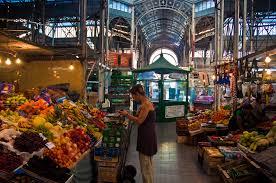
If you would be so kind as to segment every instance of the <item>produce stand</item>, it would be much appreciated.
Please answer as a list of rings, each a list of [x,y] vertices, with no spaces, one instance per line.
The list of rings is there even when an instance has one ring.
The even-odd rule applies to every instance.
[[[95,145],[99,144],[102,138],[102,132],[106,127],[103,120],[104,114],[98,109],[79,102],[75,103],[67,96],[62,92],[55,92],[51,90],[43,89],[37,89],[35,95],[31,95],[32,91],[29,91],[28,95],[18,94],[11,90],[1,95],[1,104],[10,104],[8,105],[3,105],[0,112],[0,150],[1,154],[0,163],[0,171],[1,169],[0,179],[9,182],[13,182],[22,181],[26,179],[32,180],[32,182],[47,182],[49,183],[64,182],[68,183],[73,181],[78,183],[83,182],[89,182],[96,178],[91,174],[93,168],[91,164],[91,155]]]
[[[155,105],[156,110],[159,115],[157,115],[157,122],[167,122],[176,121],[176,118],[180,118],[185,116],[188,112],[188,99],[189,77],[189,71],[184,70],[175,66],[171,64],[164,58],[162,53],[159,58],[153,63],[149,65],[144,68],[132,71],[135,73],[153,73],[154,77],[148,78],[137,78],[137,82],[142,84],[145,86],[146,94],[152,101]]]
[[[203,111],[199,111],[194,114],[189,114],[188,119],[181,123],[177,123],[176,128],[176,130],[178,137],[176,138],[181,139],[185,139],[180,142],[196,146],[198,142],[204,141],[208,141],[208,136],[216,135],[217,136],[224,136],[228,134],[228,126],[230,112],[226,110],[223,110],[216,112],[209,110],[205,110]]]

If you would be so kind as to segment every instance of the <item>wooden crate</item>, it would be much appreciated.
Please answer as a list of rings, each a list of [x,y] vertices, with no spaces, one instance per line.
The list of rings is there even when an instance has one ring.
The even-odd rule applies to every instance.
[[[218,168],[215,166],[209,164],[205,161],[203,159],[203,166],[202,164],[203,169],[206,173],[206,174],[210,176],[215,175],[219,174],[218,173]]]
[[[118,176],[118,167],[113,167],[99,166],[98,169],[98,183],[109,182],[113,183],[117,183],[118,179],[117,180]]]
[[[226,170],[230,167],[233,167],[240,164],[246,162],[243,160],[235,160],[237,161],[233,161],[229,162],[219,165],[218,166],[219,175],[221,179],[222,179],[224,183],[248,183],[248,182],[252,183],[256,183],[261,182],[258,179],[257,174],[254,176],[246,176],[239,179],[234,179],[228,174]]]
[[[205,141],[206,137],[203,131],[201,130],[196,130],[198,131],[190,132],[190,134],[191,135],[187,136],[187,139],[186,144],[189,145],[197,146],[198,144],[198,142]]]
[[[223,155],[214,157],[212,156],[206,151],[207,147],[203,147],[203,168],[205,172],[209,175],[216,175],[218,174],[218,170],[217,166],[224,163],[224,157]],[[215,149],[217,148],[212,148]],[[210,148],[209,146],[208,148]]]
[[[198,161],[201,166],[203,165],[203,161],[204,149],[202,148],[207,147],[211,147],[211,143],[209,142],[198,142],[197,150],[198,154]]]
[[[176,139],[177,143],[185,143],[187,140],[187,136],[177,136],[177,141]]]

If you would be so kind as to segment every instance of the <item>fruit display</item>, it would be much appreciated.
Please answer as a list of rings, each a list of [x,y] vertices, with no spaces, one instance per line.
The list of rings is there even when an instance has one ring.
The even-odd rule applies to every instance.
[[[230,140],[237,143],[238,142],[239,142],[242,135],[243,134],[230,134],[226,137],[229,141]]]
[[[69,169],[60,167],[59,165],[54,162],[54,161],[47,157],[42,158],[37,156],[33,156],[28,162],[23,168],[35,173],[39,175],[54,181],[63,183],[66,182],[71,175]]]
[[[79,149],[81,153],[83,153],[89,149],[90,147],[90,141],[91,141],[89,136],[85,133],[83,129],[79,128],[78,129],[74,129],[70,130],[64,134],[65,137],[69,137],[72,143],[77,144],[78,148]]]
[[[39,134],[33,132],[27,131],[25,132],[24,132],[19,136],[15,138],[13,146],[16,149],[22,152],[25,152],[32,153],[36,151],[38,151],[45,146],[46,142]]]
[[[195,131],[200,129],[201,127],[201,122],[197,121],[196,122],[192,122],[188,124],[188,127],[189,131]]]
[[[72,167],[77,160],[79,160],[81,153],[78,148],[77,144],[73,143],[70,139],[69,137],[62,136],[54,140],[54,147],[52,148],[46,149],[44,152],[44,156],[48,157],[58,164],[59,166],[68,168]]]
[[[212,111],[208,110],[204,110],[206,111],[200,111],[193,115],[195,116],[191,117],[190,118],[188,123],[188,127],[189,131],[195,131],[200,129],[201,128],[201,124],[204,123],[208,123],[209,119],[210,121],[210,116],[212,113]]]
[[[55,111],[54,120],[62,122],[63,125],[84,126],[89,122],[89,120],[90,116],[86,116],[84,112],[82,110],[81,112],[81,107],[78,106],[74,103],[70,101],[66,100],[64,100],[63,103],[61,103],[55,106]]]
[[[18,126],[18,122],[21,122],[19,121],[24,120],[24,117],[20,116],[18,112],[10,111],[12,110],[9,109],[5,110],[1,110],[0,113],[0,119],[8,125],[6,126],[9,126],[17,128]]]
[[[51,113],[55,111],[54,110],[53,106],[49,106],[47,102],[45,100],[41,99],[40,99],[36,101],[34,101],[32,100],[27,102],[22,105],[18,107],[18,110],[23,112],[28,116],[43,114],[46,115]]]
[[[276,128],[271,130],[271,133],[267,134],[267,136],[257,134],[259,133],[255,131],[251,132],[245,131],[241,137],[240,141],[241,145],[242,145],[248,148],[252,151],[260,151],[265,149],[271,145],[274,144],[275,140],[275,137],[274,132],[276,129]]]
[[[215,146],[232,146],[236,145],[236,142],[235,142],[231,140],[225,136],[209,136],[208,138],[211,143]]]
[[[75,103],[69,100],[53,100],[51,93],[57,97],[62,96],[48,89],[45,94],[39,90],[25,98],[22,94],[18,95],[13,93],[4,96],[0,94],[0,151],[1,155],[0,160],[0,170],[12,171],[24,162],[28,162],[23,168],[56,182],[66,182],[71,175],[69,168],[74,167],[89,150],[93,146],[102,139],[102,133],[106,126],[104,120],[105,114],[100,110],[78,102]],[[49,97],[49,92],[51,97],[49,101],[43,97]]]
[[[21,165],[22,165],[23,161],[23,159],[19,156],[15,154],[17,153],[12,152],[7,149],[2,145],[0,143],[0,155],[1,153],[0,160],[0,171],[9,172],[13,171],[14,170]]]
[[[4,102],[5,105],[17,106],[25,103],[28,101],[27,98],[25,98],[23,94],[19,94],[21,95],[16,95],[8,97],[6,99]]]
[[[212,122],[218,124],[223,124],[228,125],[229,121],[228,120],[230,116],[230,112],[229,110],[221,109],[221,110],[214,112],[211,117]]]

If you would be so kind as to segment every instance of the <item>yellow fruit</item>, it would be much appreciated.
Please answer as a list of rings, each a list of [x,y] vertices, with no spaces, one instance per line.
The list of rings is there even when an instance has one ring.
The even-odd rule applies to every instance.
[[[43,125],[48,129],[52,129],[54,127],[51,123],[47,122]]]
[[[103,135],[99,132],[94,132],[94,134],[93,134],[96,139],[99,140],[102,136]]]
[[[63,130],[61,126],[57,125],[53,127],[54,130],[58,132],[58,131],[62,131]]]
[[[33,121],[33,126],[36,127],[37,127],[46,123],[46,122],[45,118],[38,116],[34,118]]]

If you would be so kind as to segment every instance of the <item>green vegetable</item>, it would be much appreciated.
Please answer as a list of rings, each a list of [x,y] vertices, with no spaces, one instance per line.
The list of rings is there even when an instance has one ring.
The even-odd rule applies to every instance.
[[[52,141],[54,136],[52,132],[43,125],[39,125],[35,130],[39,133],[42,133],[48,140]]]

